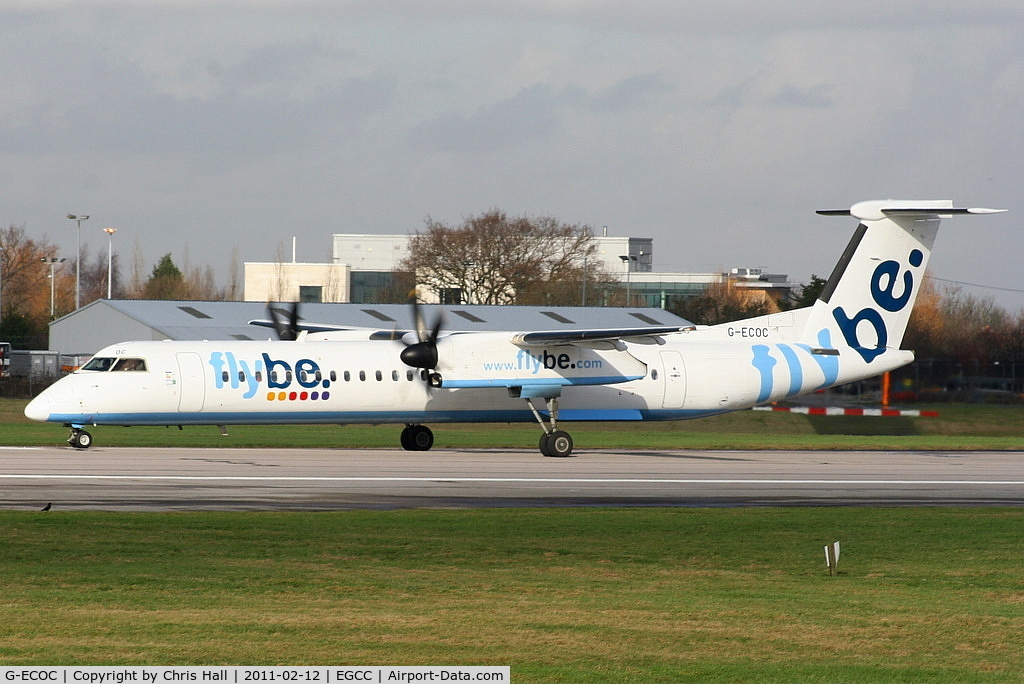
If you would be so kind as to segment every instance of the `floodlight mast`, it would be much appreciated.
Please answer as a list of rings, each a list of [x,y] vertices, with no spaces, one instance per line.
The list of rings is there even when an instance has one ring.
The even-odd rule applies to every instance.
[[[108,227],[103,229],[108,235],[108,277],[107,298],[108,300],[112,299],[112,240],[113,234],[117,232],[117,228],[112,227]]]
[[[77,215],[68,213],[65,218],[76,221],[77,225],[77,241],[76,264],[75,270],[76,272],[76,287],[75,310],[80,309],[80,272],[81,250],[81,222],[85,220],[89,219],[89,215]]]

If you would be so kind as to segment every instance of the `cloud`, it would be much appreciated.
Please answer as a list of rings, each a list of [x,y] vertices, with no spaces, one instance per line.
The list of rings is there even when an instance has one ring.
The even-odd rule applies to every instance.
[[[938,4],[925,2],[828,5],[801,0],[779,6],[736,0],[719,2],[536,0],[427,0],[415,3],[339,1],[175,2],[0,0],[0,36],[9,58],[0,64],[0,192],[7,222],[47,230],[70,209],[120,221],[118,239],[128,244],[134,231],[154,259],[190,240],[223,255],[241,241],[257,250],[297,233],[313,259],[323,258],[331,232],[407,232],[427,216],[449,221],[496,205],[512,213],[546,214],[653,238],[664,267],[693,268],[731,261],[804,276],[832,268],[813,210],[880,196],[972,195],[970,201],[1011,206],[1019,188],[1024,57],[1023,8],[1004,0]],[[1006,243],[997,258],[1024,250],[1024,239]],[[1014,272],[995,264],[980,275]]]
[[[411,138],[420,145],[444,151],[467,153],[489,152],[526,143],[530,144],[550,138],[560,130],[560,119],[556,110],[572,95],[557,92],[547,85],[535,84],[506,99],[479,107],[469,115],[446,114],[416,126]]]

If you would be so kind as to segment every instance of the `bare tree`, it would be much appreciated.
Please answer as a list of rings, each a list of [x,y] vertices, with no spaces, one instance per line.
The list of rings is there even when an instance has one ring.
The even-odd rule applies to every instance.
[[[230,257],[228,282],[225,293],[225,299],[232,301],[236,301],[241,299],[243,294],[243,278],[240,266],[240,259],[237,245],[233,246]]]
[[[49,262],[58,255],[58,248],[47,240],[36,240],[27,235],[25,227],[12,225],[0,232],[0,258],[2,262],[0,273],[3,279],[2,288],[2,305],[5,312],[16,311],[31,318],[48,319],[50,307]],[[73,268],[56,267],[54,271],[55,282],[54,293],[61,294],[68,290],[68,273],[74,274]],[[58,316],[68,312],[68,308],[54,308]],[[73,274],[70,280],[72,294],[74,285]]]
[[[700,295],[683,299],[676,305],[671,307],[672,312],[692,322],[703,325],[714,325],[767,314],[777,310],[775,304],[761,292],[756,294],[738,287],[730,280],[710,286]]]
[[[106,298],[108,287],[108,277],[111,277],[111,294],[113,298],[120,298],[124,295],[120,273],[120,259],[117,253],[109,255],[106,249],[100,250],[94,257],[90,257],[90,246],[86,244],[81,247],[81,305],[84,306],[93,301]],[[70,272],[74,272],[74,263],[69,266]],[[111,267],[108,273],[108,259]]]
[[[595,283],[613,278],[598,268],[597,247],[589,227],[562,223],[553,218],[510,217],[500,210],[494,209],[469,218],[457,227],[427,219],[425,230],[411,236],[408,256],[397,269],[415,273],[417,282],[433,292],[443,301],[479,304],[533,304],[566,305],[579,303],[584,272],[588,280]],[[585,260],[589,261],[590,267],[584,271]]]

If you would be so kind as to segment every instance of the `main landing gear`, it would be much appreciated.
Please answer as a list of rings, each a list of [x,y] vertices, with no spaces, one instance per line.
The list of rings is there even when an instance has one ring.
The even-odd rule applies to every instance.
[[[573,441],[569,433],[565,431],[557,429],[558,405],[558,396],[545,398],[546,405],[550,419],[547,423],[535,406],[531,398],[525,398],[534,416],[545,432],[541,437],[539,443],[539,448],[542,454],[547,457],[568,457],[572,455]]]
[[[434,442],[434,437],[432,431],[426,426],[415,424],[409,424],[402,431],[400,440],[403,448],[409,451],[426,451],[430,449]]]
[[[92,444],[92,435],[87,431],[81,428],[73,427],[67,441],[72,447],[80,449],[88,449]]]
[[[568,457],[572,455],[573,445],[572,437],[568,432],[557,429],[558,403],[558,397],[545,398],[546,406],[550,419],[546,421],[534,404],[532,398],[524,398],[544,432],[539,441],[539,450],[545,457]],[[403,448],[408,451],[427,451],[433,446],[434,438],[432,431],[427,426],[416,424],[409,424],[402,430],[400,442]]]

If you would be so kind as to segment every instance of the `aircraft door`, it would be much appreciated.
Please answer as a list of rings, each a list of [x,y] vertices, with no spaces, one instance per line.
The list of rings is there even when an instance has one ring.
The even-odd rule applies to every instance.
[[[683,408],[686,392],[686,375],[681,353],[677,351],[666,350],[660,352],[663,366],[664,380],[664,387],[663,408]]]
[[[190,352],[176,353],[179,371],[178,383],[179,391],[179,412],[197,412],[202,410],[205,400],[205,388],[204,365],[201,357],[198,353]]]

